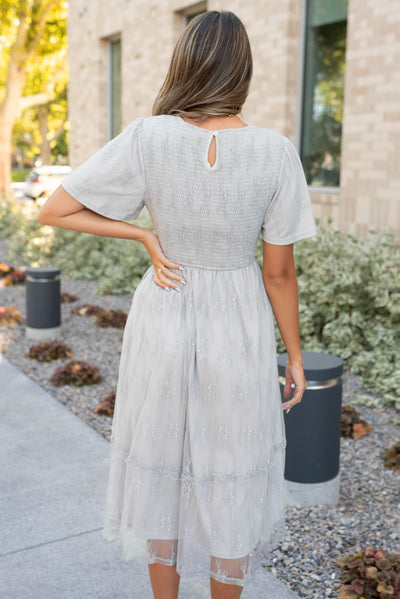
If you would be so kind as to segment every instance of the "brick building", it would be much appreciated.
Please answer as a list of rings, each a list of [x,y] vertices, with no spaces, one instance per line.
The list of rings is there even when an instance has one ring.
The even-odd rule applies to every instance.
[[[247,27],[253,51],[254,75],[250,93],[242,114],[244,121],[276,130],[291,139],[298,149],[307,177],[315,215],[324,219],[330,216],[340,228],[356,235],[364,235],[369,228],[383,229],[400,234],[400,0],[226,0],[191,3],[184,0],[69,0],[69,60],[70,64],[69,113],[71,126],[70,161],[74,168],[137,117],[150,115],[153,101],[164,78],[176,38],[191,17],[205,10],[222,9],[235,11]]]

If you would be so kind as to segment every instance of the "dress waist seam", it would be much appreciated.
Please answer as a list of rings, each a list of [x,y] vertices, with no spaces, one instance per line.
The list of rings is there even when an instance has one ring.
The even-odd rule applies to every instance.
[[[168,256],[168,259],[172,261],[181,265],[186,268],[200,269],[209,270],[221,271],[238,270],[245,268],[251,265],[256,262],[256,258],[254,257],[248,262],[242,265],[237,265],[229,267],[212,266],[208,265],[202,265],[183,262],[185,261],[176,260]],[[172,271],[177,269],[171,268]]]

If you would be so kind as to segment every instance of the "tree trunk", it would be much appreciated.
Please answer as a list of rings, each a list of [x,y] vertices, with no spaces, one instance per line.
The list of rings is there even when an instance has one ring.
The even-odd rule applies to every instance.
[[[7,93],[0,108],[0,198],[5,194],[11,193],[11,164],[12,142],[12,131],[14,122],[17,115],[19,106],[18,101],[23,89],[24,81],[19,80],[13,84],[13,93],[8,95],[11,99],[7,99]]]
[[[11,188],[11,173],[10,169],[11,161],[11,134],[9,131],[2,113],[3,112],[0,108],[0,199],[4,193],[8,193]]]
[[[48,138],[48,120],[50,103],[45,104],[38,106],[38,116],[39,128],[41,136],[40,154],[43,165],[50,165],[51,161],[51,152],[50,141]]]
[[[25,82],[25,75],[24,64],[25,52],[21,50],[26,36],[26,32],[21,21],[18,29],[16,41],[11,51],[7,72],[6,87],[6,91],[2,102],[0,106],[0,198],[6,193],[11,193],[11,147],[12,131],[15,119],[19,111],[19,104]]]
[[[15,120],[21,109],[21,99],[26,77],[25,70],[26,60],[31,57],[36,50],[45,29],[47,17],[58,0],[50,0],[43,7],[36,1],[31,3],[31,10],[41,9],[40,17],[30,39],[27,44],[27,15],[28,5],[26,1],[20,3],[17,15],[19,22],[16,39],[11,49],[7,72],[5,94],[0,106],[0,198],[11,191],[11,149],[12,131]],[[25,107],[35,103],[32,96],[24,100]],[[40,99],[40,103],[49,101],[49,92],[46,97]]]

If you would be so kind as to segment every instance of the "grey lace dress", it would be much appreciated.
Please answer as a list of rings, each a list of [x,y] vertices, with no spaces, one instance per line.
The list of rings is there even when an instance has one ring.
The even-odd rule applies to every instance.
[[[157,562],[175,566],[182,577],[211,576],[221,582],[245,586],[253,578],[256,566],[262,562],[285,533],[284,457],[286,444],[277,367],[273,314],[254,252],[260,233],[267,243],[285,245],[317,234],[307,185],[298,153],[289,139],[275,131],[253,125],[213,132],[187,123],[175,115],[138,118],[62,181],[66,191],[89,209],[112,219],[135,220],[146,205],[164,252],[169,259],[184,266],[183,275],[187,282],[180,293],[163,289],[153,281],[153,266],[148,269],[135,291],[124,332],[110,447],[110,468],[102,537],[118,544],[125,560],[134,558],[144,564]],[[216,163],[211,167],[208,162],[208,150],[214,134],[216,142]]]

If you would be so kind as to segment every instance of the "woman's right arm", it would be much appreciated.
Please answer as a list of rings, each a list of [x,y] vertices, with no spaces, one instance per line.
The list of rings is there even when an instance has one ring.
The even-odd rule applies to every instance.
[[[143,243],[149,254],[154,266],[154,282],[164,288],[181,289],[174,281],[183,281],[183,278],[170,270],[171,268],[178,269],[181,265],[169,261],[163,253],[157,235],[145,228],[130,223],[108,218],[87,208],[73,197],[60,185],[45,202],[39,213],[39,222],[42,224],[101,236],[134,240]]]
[[[298,294],[297,281],[293,253],[293,244],[285,245],[273,245],[263,241],[263,265],[262,272],[264,284],[267,293],[284,343],[291,362],[302,362],[302,356],[300,344]],[[300,402],[305,389],[307,385],[302,366],[288,365],[286,369],[286,383],[284,389],[284,396],[289,397],[291,389],[291,383],[295,384],[294,396],[290,402],[290,406]],[[285,408],[286,402],[281,406]]]

